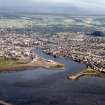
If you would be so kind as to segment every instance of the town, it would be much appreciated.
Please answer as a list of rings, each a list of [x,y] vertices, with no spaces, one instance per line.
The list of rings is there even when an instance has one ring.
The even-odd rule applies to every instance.
[[[37,48],[43,48],[43,51],[48,54],[55,56],[53,57],[59,56],[72,59],[75,61],[83,63],[85,63],[85,64],[93,69],[103,72],[105,72],[105,38],[103,37],[91,37],[79,32],[77,33],[71,32],[73,33],[67,32],[69,33],[63,32],[55,34],[57,35],[52,35],[52,37],[48,37],[46,34],[41,36],[34,32],[29,35],[18,34],[14,31],[9,31],[5,29],[1,29],[0,32],[0,57],[6,58],[19,59],[30,59],[35,57],[35,55],[32,51],[32,49]]]
[[[0,60],[0,66],[2,67],[4,62],[8,65],[8,58],[11,62],[11,59],[17,63],[17,61],[23,63],[28,62],[36,58],[37,54],[33,53],[33,49],[38,48],[42,48],[43,52],[56,58],[58,56],[66,58],[68,58],[77,62],[83,63],[88,67],[94,70],[96,70],[102,73],[105,73],[105,40],[104,33],[105,31],[103,25],[101,26],[98,25],[98,22],[104,21],[104,18],[102,17],[66,17],[60,16],[62,17],[56,16],[51,16],[53,17],[48,16],[36,15],[37,16],[33,16],[27,17],[28,16],[20,17],[14,17],[14,19],[13,19],[6,17],[0,17],[1,18],[0,23],[2,24],[0,27]],[[90,22],[95,23],[93,22],[97,20],[96,25],[91,25]],[[79,27],[80,23],[83,26]],[[57,20],[62,20],[62,24],[60,21]],[[75,21],[75,25],[74,27],[74,22],[72,21]],[[16,22],[18,24],[13,24]],[[81,23],[78,22],[81,21]]]

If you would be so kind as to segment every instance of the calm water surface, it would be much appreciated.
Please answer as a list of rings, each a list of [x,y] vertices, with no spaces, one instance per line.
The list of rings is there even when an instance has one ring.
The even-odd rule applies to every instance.
[[[53,70],[39,69],[23,71],[6,73],[1,73],[0,76],[0,100],[4,100],[5,101],[10,102],[14,105],[105,105],[105,81],[104,79],[96,78],[83,78],[78,81],[71,81],[66,78],[69,75],[74,74],[86,68],[84,64],[82,64],[75,62],[68,60],[70,59],[58,58],[60,57],[54,58],[45,54],[39,49],[34,49],[35,53],[39,54],[39,56],[41,56],[47,59],[50,59],[61,62],[65,64],[65,70]]]

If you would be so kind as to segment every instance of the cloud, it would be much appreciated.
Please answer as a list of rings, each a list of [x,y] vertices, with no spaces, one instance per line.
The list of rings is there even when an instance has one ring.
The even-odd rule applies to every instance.
[[[97,8],[101,9],[105,9],[105,0],[0,0],[0,6],[4,5],[2,6],[11,5],[9,6],[14,5],[25,5],[23,6],[32,5],[36,5],[36,3],[38,3],[42,5],[42,3],[51,4],[49,5],[54,4],[58,5],[57,4],[59,5],[60,4],[70,5],[68,6],[74,5],[78,7],[82,7],[87,9],[91,8],[89,9],[94,8],[99,9]]]
[[[20,7],[25,7],[27,10],[31,8],[31,10],[34,9],[32,10],[37,10],[54,11],[56,12],[58,9],[60,13],[61,12],[63,11],[64,13],[68,11],[69,13],[69,9],[70,11],[72,7],[72,10],[85,11],[85,12],[96,13],[98,14],[99,13],[105,14],[105,0],[0,0],[0,8],[3,7],[3,8],[12,7],[19,7],[19,9],[21,9]],[[77,11],[73,11],[75,12]]]
[[[40,3],[47,3],[51,4],[51,3],[60,5],[58,4],[61,4],[70,5],[68,6],[74,5],[78,7],[84,8],[87,9],[95,9],[93,10],[97,9],[95,10],[100,9],[98,10],[102,9],[101,10],[105,9],[105,0],[30,0],[35,3],[37,2]]]

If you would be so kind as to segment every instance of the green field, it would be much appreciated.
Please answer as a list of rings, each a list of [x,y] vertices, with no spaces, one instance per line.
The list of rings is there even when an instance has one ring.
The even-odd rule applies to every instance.
[[[105,26],[105,17],[100,17],[96,16],[90,17],[74,17],[66,16],[68,17],[64,16],[49,16],[45,15],[47,16],[43,15],[36,15],[32,16],[23,16],[22,18],[22,16],[15,18],[7,17],[9,18],[4,17],[0,17],[0,28],[23,28],[27,27],[42,26],[58,26],[56,25],[60,26],[69,27],[75,26],[90,27],[96,27],[94,28],[103,27]]]
[[[0,58],[0,68],[13,67],[23,64],[26,64],[30,62],[30,60],[22,60],[10,59]]]

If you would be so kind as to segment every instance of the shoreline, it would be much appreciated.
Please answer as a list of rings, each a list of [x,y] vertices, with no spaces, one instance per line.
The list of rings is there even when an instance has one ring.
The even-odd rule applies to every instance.
[[[78,80],[82,77],[96,77],[105,78],[105,69],[98,68],[97,66],[96,66],[88,59],[83,60],[78,58],[79,57],[76,58],[75,56],[75,58],[71,56],[70,58],[69,56],[69,59],[78,63],[80,63],[86,65],[86,69],[79,72],[79,73],[72,75],[68,76],[67,79],[72,80]],[[51,53],[49,54],[48,52],[44,52],[49,55],[56,56],[57,58],[57,55],[53,55],[53,53]],[[68,57],[63,57],[66,58]],[[61,55],[61,57],[62,57],[62,56]]]
[[[38,58],[38,59],[35,60],[37,61],[33,61],[32,63],[32,61],[29,63],[23,64],[19,64],[6,67],[0,67],[0,72],[5,72],[16,71],[20,71],[32,69],[40,68],[53,69],[59,70],[57,69],[61,70],[59,69],[64,70],[64,64],[61,64],[61,63],[50,60],[51,61],[42,58]]]
[[[87,68],[84,70],[83,70],[80,72],[76,74],[68,76],[67,78],[70,80],[78,80],[83,77],[96,77],[105,78],[105,73],[95,70],[89,67]]]
[[[9,72],[14,71],[20,71],[32,69],[43,68],[50,69],[59,70],[57,69],[63,70],[65,68],[63,66],[61,67],[56,68],[58,67],[50,67],[44,66],[40,66],[34,65],[36,66],[27,65],[23,65],[25,66],[21,65],[21,66],[11,67],[4,68],[0,68],[0,72],[7,72],[11,71]]]

